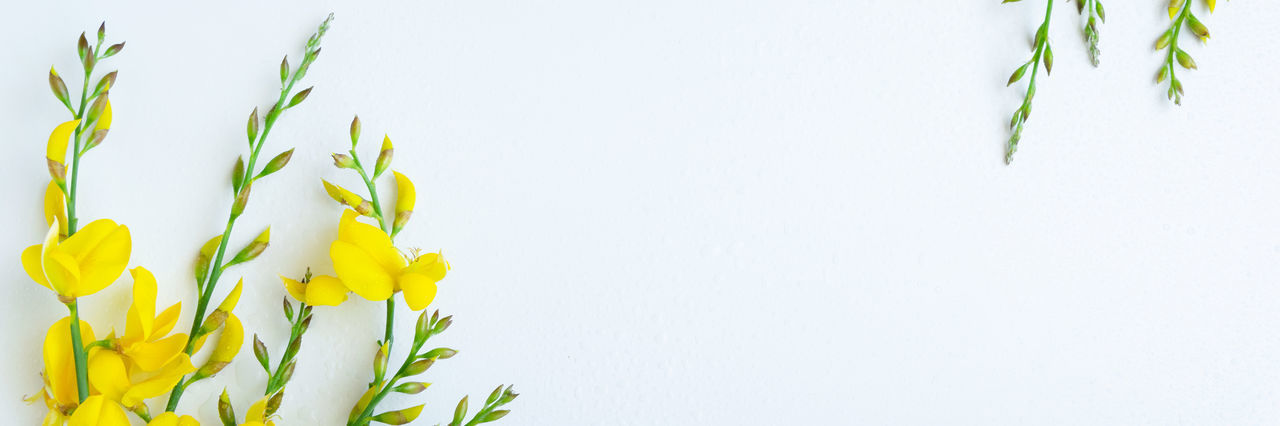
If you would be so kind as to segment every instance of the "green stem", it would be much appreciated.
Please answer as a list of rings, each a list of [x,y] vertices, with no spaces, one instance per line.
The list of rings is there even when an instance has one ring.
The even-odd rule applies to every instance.
[[[370,193],[371,202],[374,214],[380,224],[380,229],[390,237],[394,238],[383,213],[381,201],[375,183],[369,176],[360,159],[358,154],[354,148],[349,151],[356,169]],[[386,318],[384,330],[384,337],[383,341],[387,347],[387,353],[389,354],[394,342],[394,334],[393,330],[395,311],[396,307],[394,297],[386,299]],[[380,382],[383,378],[375,374],[374,383]]]
[[[302,335],[306,331],[301,327],[307,314],[306,313],[307,304],[301,302],[299,312],[291,325],[290,336],[285,351],[282,355],[276,369],[271,375],[267,384],[265,395],[269,396],[280,390],[284,385],[283,381],[284,377],[285,365],[297,355],[291,344]]]
[[[1170,39],[1166,63],[1169,69],[1170,82],[1176,81],[1175,70],[1176,53],[1178,49],[1178,39],[1180,35],[1180,31],[1192,6],[1191,0],[1186,0],[1178,15],[1172,25],[1172,36]]]
[[[415,342],[412,346],[409,355],[404,361],[401,366],[392,377],[391,379],[386,382],[382,388],[368,403],[357,418],[348,424],[348,426],[362,426],[368,424],[376,405],[384,398],[388,395],[398,380],[402,378],[406,371],[410,367],[417,357],[417,353],[425,342]]]
[[[213,261],[209,276],[204,283],[199,283],[199,287],[203,288],[203,292],[199,297],[196,312],[189,335],[189,340],[184,352],[189,355],[194,351],[194,344],[198,338],[197,333],[203,325],[203,321],[215,287],[225,267],[223,261],[228,243],[238,216],[230,213],[215,257]],[[274,108],[268,113],[261,134],[253,147],[249,162],[241,179],[242,184],[241,188],[233,188],[233,205],[240,192],[251,185],[255,164],[263,145],[280,113],[284,108],[286,99],[298,79],[296,72],[285,87],[283,87]],[[183,386],[176,386],[170,396],[166,411],[173,411],[185,390]]]
[[[74,300],[66,304],[70,312],[70,328],[71,338],[74,360],[79,401],[82,402],[88,397],[89,390],[87,372],[87,354],[82,342],[80,320],[78,310],[78,302]]]

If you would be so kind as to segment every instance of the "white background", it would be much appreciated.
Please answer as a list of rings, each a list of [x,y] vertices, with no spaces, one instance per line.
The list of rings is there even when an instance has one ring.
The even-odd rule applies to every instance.
[[[257,185],[232,247],[272,224],[272,246],[260,260],[227,273],[217,297],[242,275],[247,287],[237,313],[279,353],[286,335],[278,274],[332,273],[327,251],[341,211],[320,190],[321,177],[354,187],[358,180],[330,166],[327,153],[344,149],[351,114],[364,118],[363,155],[371,160],[383,132],[396,140],[396,167],[418,182],[418,209],[398,241],[409,247],[444,250],[454,267],[433,305],[457,320],[440,342],[462,351],[426,376],[436,384],[420,396],[391,398],[387,409],[427,401],[420,425],[444,422],[464,393],[480,399],[497,383],[515,383],[521,395],[503,425],[855,424],[860,425],[1079,425],[1274,424],[1280,421],[1280,210],[1275,23],[1280,6],[1269,2],[1221,2],[1214,16],[1195,6],[1214,36],[1207,46],[1183,39],[1201,70],[1181,72],[1187,92],[1183,107],[1174,107],[1152,80],[1163,58],[1151,45],[1168,23],[1163,1],[1108,1],[1101,69],[1089,67],[1073,3],[1058,3],[1050,33],[1057,58],[1053,76],[1041,76],[1034,113],[1013,166],[1001,163],[1007,122],[1026,86],[1004,87],[1008,74],[1030,55],[1030,38],[1044,13],[1042,0],[1001,6],[995,1],[432,1],[401,2],[130,2],[16,5],[0,16],[5,61],[0,68],[0,126],[4,139],[3,277],[0,409],[13,423],[32,424],[44,410],[20,401],[38,389],[42,334],[66,310],[21,271],[18,253],[42,235],[39,201],[47,178],[43,158],[46,135],[67,116],[45,84],[50,63],[74,81],[76,36],[107,19],[109,38],[129,45],[102,67],[122,70],[112,92],[116,122],[106,143],[86,157],[80,188],[82,220],[109,217],[131,226],[134,264],[152,269],[161,281],[161,305],[184,300],[184,325],[195,308],[190,263],[197,246],[220,230],[230,201],[227,178],[235,156],[245,151],[244,119],[254,106],[266,107],[277,92],[276,67],[284,53],[297,62],[303,42],[329,10],[338,16],[306,83],[316,91],[276,126],[263,157],[297,146],[289,168]],[[280,413],[284,424],[339,424],[363,387],[382,322],[382,304],[355,299],[339,308],[319,309]],[[265,382],[246,344],[238,364],[188,392],[181,409],[213,425],[216,393],[229,386],[241,414]],[[130,280],[81,302],[100,334],[114,325],[122,332]],[[407,337],[413,320],[402,307],[398,331]]]

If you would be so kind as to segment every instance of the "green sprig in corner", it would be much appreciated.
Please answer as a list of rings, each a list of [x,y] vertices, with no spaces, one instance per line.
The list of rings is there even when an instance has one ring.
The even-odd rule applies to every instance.
[[[1053,7],[1053,0],[1047,0],[1044,21],[1036,32],[1034,44],[1034,52],[1031,59],[1015,70],[1009,78],[1007,86],[1011,85],[1021,80],[1029,69],[1031,74],[1023,102],[1013,115],[1010,122],[1010,127],[1013,132],[1007,144],[1005,160],[1006,164],[1010,163],[1019,143],[1026,122],[1029,118],[1036,89],[1036,81],[1039,69],[1042,62],[1047,74],[1050,74],[1053,66],[1053,54],[1048,39],[1048,33]],[[1022,0],[1003,0],[1003,3],[1014,3]]]
[[[1183,95],[1183,87],[1175,72],[1175,63],[1188,70],[1197,69],[1196,63],[1190,55],[1178,45],[1179,38],[1182,28],[1187,28],[1203,42],[1207,42],[1210,36],[1208,28],[1191,12],[1193,0],[1170,0],[1168,11],[1172,22],[1170,26],[1158,39],[1155,44],[1156,50],[1168,50],[1165,60],[1157,75],[1157,84],[1169,79],[1170,83],[1167,93],[1169,99],[1179,106]],[[1216,0],[1205,0],[1211,14],[1216,6]]]

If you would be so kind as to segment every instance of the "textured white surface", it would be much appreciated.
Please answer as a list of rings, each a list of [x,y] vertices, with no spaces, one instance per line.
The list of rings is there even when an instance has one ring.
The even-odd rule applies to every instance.
[[[306,83],[318,86],[308,102],[281,119],[267,153],[298,147],[289,169],[255,187],[253,202],[235,236],[238,245],[271,223],[274,244],[257,263],[230,271],[218,297],[241,275],[247,284],[239,315],[278,352],[288,330],[279,313],[279,274],[298,275],[307,265],[331,273],[326,251],[340,211],[320,191],[319,178],[355,183],[330,165],[327,153],[343,149],[351,114],[363,116],[367,158],[384,131],[397,142],[396,166],[419,183],[419,208],[401,243],[445,251],[454,267],[434,305],[458,319],[441,341],[462,351],[428,375],[436,385],[417,397],[393,397],[387,408],[429,401],[420,424],[444,423],[458,397],[512,382],[522,394],[504,425],[864,424],[869,425],[1072,425],[1273,424],[1280,421],[1280,289],[1280,234],[1277,49],[1270,48],[1279,6],[1269,2],[1224,2],[1205,20],[1215,36],[1207,48],[1184,41],[1202,69],[1182,74],[1188,93],[1182,108],[1171,106],[1151,80],[1162,59],[1150,45],[1167,24],[1162,1],[1108,1],[1101,69],[1089,68],[1072,5],[1059,4],[1051,32],[1057,62],[1054,74],[1041,80],[1032,120],[1013,166],[1003,166],[1004,124],[1023,93],[1003,80],[1028,55],[1027,44],[1043,13],[1043,2],[729,1],[470,1],[379,2],[76,2],[74,8],[28,1],[1,15],[0,126],[5,136],[3,273],[11,282],[0,306],[4,334],[0,414],[27,425],[42,414],[19,400],[38,388],[39,345],[46,327],[65,310],[20,270],[18,252],[39,239],[44,139],[65,114],[44,83],[49,64],[73,76],[75,36],[106,18],[110,37],[129,44],[108,66],[122,70],[114,93],[115,125],[106,144],[87,158],[81,188],[83,218],[110,217],[130,225],[135,242],[132,264],[149,267],[161,281],[161,304],[184,300],[184,324],[194,309],[190,259],[199,244],[221,229],[228,203],[227,171],[244,146],[243,117],[273,99],[280,55],[298,58],[302,42],[330,9],[338,18]],[[339,424],[363,384],[381,323],[382,305],[358,300],[336,309],[319,309],[281,413],[285,424]],[[230,386],[241,413],[264,383],[247,345],[237,366],[188,392],[182,407],[212,425],[216,391]],[[101,330],[123,325],[129,279],[84,301],[86,317]],[[398,329],[406,336],[413,320],[402,309]]]

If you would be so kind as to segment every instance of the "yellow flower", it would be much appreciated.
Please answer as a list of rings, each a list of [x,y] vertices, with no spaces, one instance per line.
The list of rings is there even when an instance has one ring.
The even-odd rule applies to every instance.
[[[131,424],[124,410],[117,404],[102,395],[94,395],[85,400],[69,419],[68,426],[130,426]]]
[[[58,124],[50,135],[47,145],[47,160],[61,164],[65,163],[66,152],[70,136],[79,124],[81,120],[77,119]]]
[[[397,183],[397,197],[393,222],[393,234],[397,234],[407,223],[412,214],[416,200],[416,193],[414,185],[407,177],[400,173],[393,171],[394,176]]]
[[[138,267],[130,271],[134,279],[133,296],[133,304],[128,311],[126,333],[115,342],[121,353],[143,371],[156,371],[170,363],[182,353],[187,341],[187,335],[180,333],[165,337],[175,326],[181,310],[181,303],[175,303],[157,316],[155,314],[155,303],[157,287],[155,278],[146,268]]]
[[[186,354],[181,354],[155,372],[145,372],[131,367],[122,354],[113,350],[99,350],[89,357],[89,380],[95,390],[108,399],[130,409],[137,407],[147,399],[159,396],[168,392],[186,375],[193,372],[195,368]]]
[[[92,222],[62,242],[57,241],[61,224],[55,223],[46,235],[44,242],[27,248],[22,254],[22,261],[25,270],[34,281],[56,292],[65,304],[79,297],[89,295],[101,290],[116,280],[126,267],[131,251],[131,241],[128,228],[106,218]]]
[[[65,317],[55,323],[48,329],[43,347],[44,372],[43,377],[45,387],[40,395],[50,410],[45,423],[54,422],[59,425],[79,403],[74,357],[70,336],[70,317]],[[91,342],[95,340],[94,333],[88,322],[80,321],[82,342]]]
[[[309,282],[305,283],[283,276],[281,278],[288,293],[297,300],[308,305],[319,306],[337,306],[347,299],[348,288],[336,277],[320,275],[312,278]]]
[[[398,291],[403,291],[407,304],[414,310],[422,310],[434,299],[437,289],[436,283],[443,278],[448,268],[438,254],[427,255],[409,261],[393,246],[390,237],[375,226],[358,222],[356,212],[345,209],[339,225],[339,240],[332,243],[330,253],[338,278],[352,291],[368,300],[386,300]]]
[[[165,412],[153,418],[146,426],[198,426],[200,425],[198,421],[192,417],[187,415],[179,416],[172,412]]]
[[[274,422],[268,420],[266,414],[266,407],[269,397],[263,397],[252,404],[246,414],[246,421],[239,426],[273,426]]]

